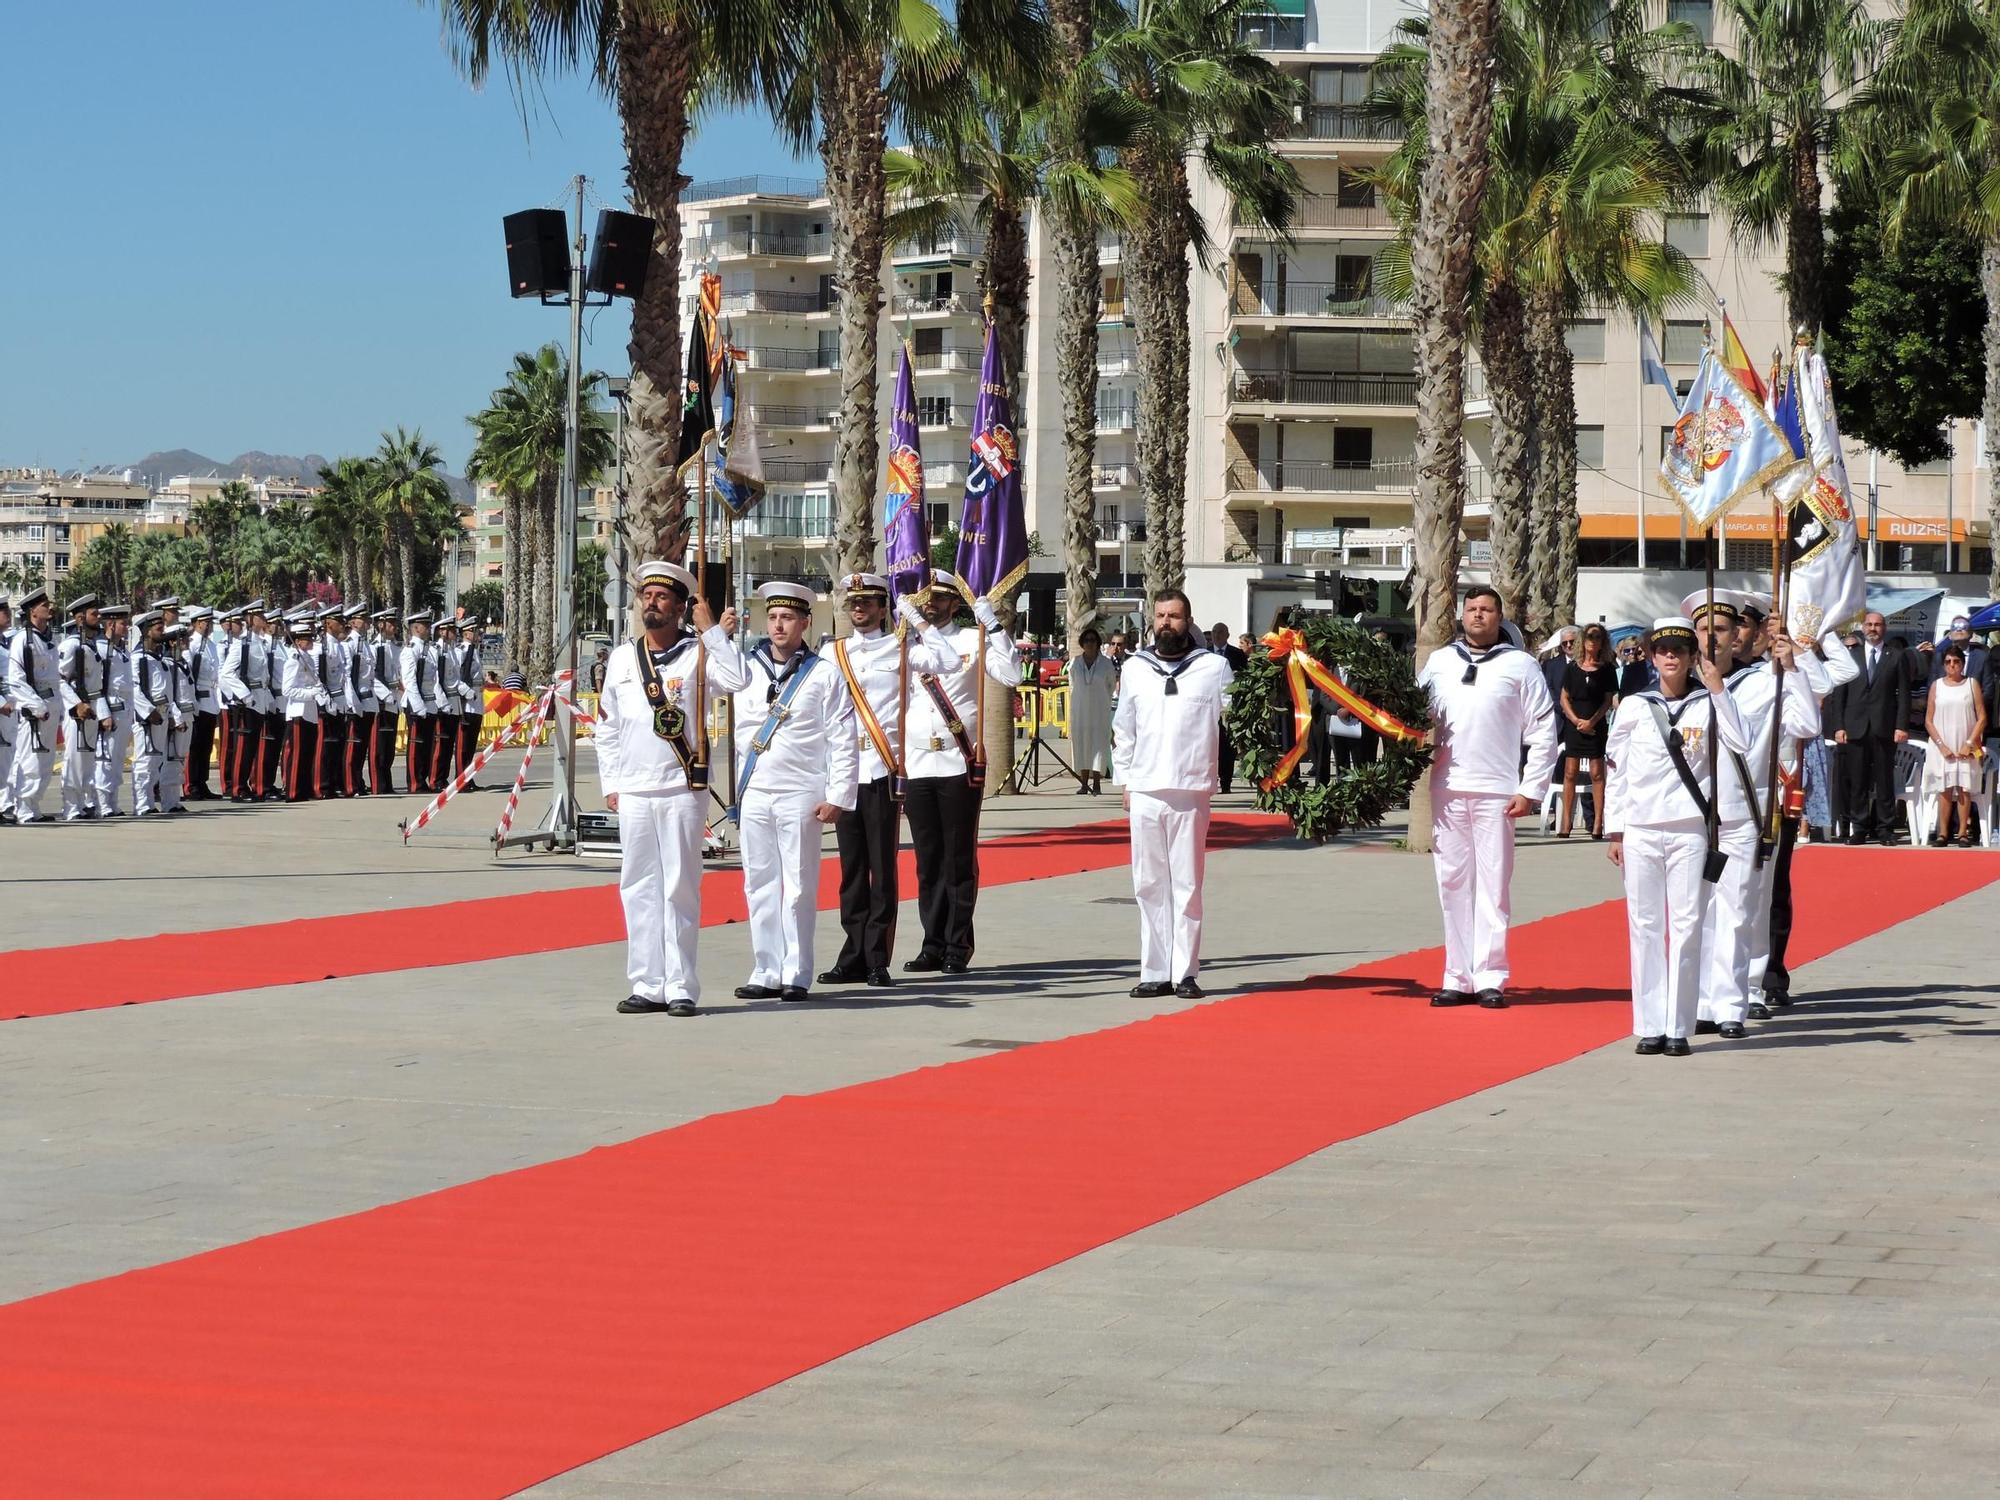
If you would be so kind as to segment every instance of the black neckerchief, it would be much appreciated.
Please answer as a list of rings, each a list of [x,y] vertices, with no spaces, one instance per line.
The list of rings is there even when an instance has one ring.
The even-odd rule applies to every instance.
[[[1476,658],[1462,637],[1453,641],[1450,646],[1468,665],[1460,681],[1463,686],[1476,683],[1478,667],[1494,657],[1515,648],[1504,634],[1491,646],[1480,650],[1480,654]]]
[[[778,669],[768,640],[764,640],[752,649],[751,658],[768,676],[766,705],[774,703],[790,678],[803,670],[806,662],[814,658],[815,654],[809,647],[801,646],[784,666],[782,670]]]
[[[1179,691],[1176,680],[1181,673],[1201,655],[1212,654],[1210,648],[1193,646],[1168,670],[1164,659],[1157,656],[1153,648],[1143,648],[1134,654],[1135,658],[1144,662],[1159,676],[1165,680],[1163,696],[1177,696]]]

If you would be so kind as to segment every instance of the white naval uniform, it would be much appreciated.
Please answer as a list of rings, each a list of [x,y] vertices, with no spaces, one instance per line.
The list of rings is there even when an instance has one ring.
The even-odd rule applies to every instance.
[[[58,669],[55,643],[25,624],[17,628],[7,661],[7,692],[15,710],[15,743],[12,763],[13,807],[20,823],[38,822],[53,760],[58,723]]]
[[[674,748],[656,732],[635,652],[648,648],[643,634],[611,655],[601,696],[595,742],[602,792],[617,796],[621,847],[620,890],[628,934],[628,978],[631,994],[652,1001],[698,1000],[700,989],[696,958],[699,926],[699,885],[706,794],[692,788]],[[657,671],[669,703],[682,709],[690,748],[698,748],[694,684],[697,655],[696,637],[687,633],[666,654]],[[708,698],[739,691],[750,681],[742,658],[719,624],[703,632]]]
[[[95,785],[100,736],[107,714],[103,661],[93,640],[86,640],[80,633],[72,632],[58,642],[58,666],[64,737],[64,751],[60,782],[63,820],[73,821],[92,816],[96,808]],[[92,717],[86,721],[75,716],[79,706],[88,704]]]
[[[1118,678],[1118,666],[1101,651],[1094,664],[1079,653],[1068,662],[1068,721],[1073,767],[1078,776],[1110,770],[1113,690]]]
[[[1662,705],[1684,738],[1684,756],[1705,798],[1711,795],[1704,735],[1719,734],[1719,774],[1729,774],[1728,751],[1747,748],[1738,711],[1728,694],[1715,695],[1699,688],[1676,701],[1666,700],[1656,688],[1628,696],[1619,704],[1607,741],[1606,831],[1623,842],[1623,876],[1627,896],[1634,1036],[1685,1038],[1693,1027],[1700,994],[1703,920],[1711,901],[1711,886],[1701,878],[1707,853],[1705,816],[1675,767],[1650,705]]]
[[[1481,652],[1458,641],[1433,652],[1417,677],[1430,698],[1436,748],[1430,774],[1435,872],[1443,918],[1445,959],[1441,989],[1458,992],[1504,990],[1509,978],[1507,947],[1514,852],[1514,823],[1506,816],[1509,800],[1518,794],[1539,807],[1552,777],[1557,747],[1556,713],[1537,660],[1503,641]],[[1476,666],[1473,683],[1463,682],[1467,669]]]
[[[15,737],[19,718],[12,696],[9,664],[16,635],[12,628],[0,631],[0,814],[11,816],[14,809],[14,763]]]
[[[1735,668],[1725,680],[1748,743],[1740,767],[1725,753],[1717,767],[1721,783],[1718,846],[1730,856],[1710,898],[1703,925],[1703,962],[1698,1019],[1723,1024],[1743,1022],[1749,1001],[1751,956],[1761,949],[1768,956],[1774,859],[1767,859],[1760,869],[1756,858],[1760,827],[1772,803],[1768,781],[1776,679],[1769,659]],[[1795,671],[1784,674],[1783,733],[1796,740],[1818,733],[1819,713],[1803,675]],[[1745,790],[1744,770],[1755,793],[1754,806]]]
[[[857,725],[852,702],[836,663],[801,649],[781,668],[763,641],[748,655],[749,685],[734,696],[739,773],[737,805],[752,954],[751,985],[774,989],[810,987],[814,972],[814,942],[823,828],[814,815],[821,803],[852,810],[857,799]],[[764,735],[778,693],[796,672],[806,673],[766,743]],[[746,780],[742,767],[752,744],[763,746]]]
[[[117,816],[125,766],[132,741],[133,719],[132,663],[130,650],[104,639],[98,642],[105,668],[106,696],[110,719],[100,731],[94,772],[96,804],[100,817]]]
[[[136,750],[132,764],[134,816],[143,817],[163,810],[162,781],[168,754],[173,709],[172,671],[164,655],[142,647],[134,652],[132,663],[134,686],[132,700],[135,720]]]
[[[166,658],[172,705],[165,763],[160,771],[157,785],[159,802],[162,809],[170,812],[182,806],[184,781],[196,709],[197,698],[192,674],[184,654],[169,648]]]
[[[1196,646],[1185,657],[1165,661],[1148,648],[1129,655],[1122,666],[1114,728],[1114,776],[1127,792],[1134,887],[1140,918],[1140,982],[1173,983],[1199,975],[1203,884],[1211,799],[1218,785],[1219,727],[1233,673],[1222,654]]]

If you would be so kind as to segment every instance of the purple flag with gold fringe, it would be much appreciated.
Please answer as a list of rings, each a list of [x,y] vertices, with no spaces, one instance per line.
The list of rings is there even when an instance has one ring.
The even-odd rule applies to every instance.
[[[927,592],[931,584],[930,547],[925,500],[925,482],[908,344],[902,350],[893,397],[883,508],[884,571],[893,597]]]
[[[1014,423],[994,327],[989,322],[974,415],[956,561],[958,573],[973,596],[1000,603],[1018,587],[1028,568],[1028,536]]]

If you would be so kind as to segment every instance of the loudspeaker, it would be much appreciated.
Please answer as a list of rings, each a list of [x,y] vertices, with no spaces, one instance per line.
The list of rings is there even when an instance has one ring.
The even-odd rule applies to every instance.
[[[613,210],[602,210],[599,215],[586,272],[586,291],[637,299],[644,288],[655,226],[651,218]]]
[[[1039,636],[1054,636],[1060,629],[1056,616],[1056,594],[1054,588],[1044,589],[1030,589],[1027,594],[1027,633]]]
[[[711,560],[706,570],[704,596],[718,620],[723,610],[734,602],[730,579],[730,564],[719,560]],[[700,570],[696,568],[694,559],[691,555],[686,566],[700,578]],[[693,629],[691,616],[688,621],[688,628]]]
[[[568,293],[570,268],[566,218],[562,210],[538,209],[510,214],[503,219],[511,296],[516,298]]]

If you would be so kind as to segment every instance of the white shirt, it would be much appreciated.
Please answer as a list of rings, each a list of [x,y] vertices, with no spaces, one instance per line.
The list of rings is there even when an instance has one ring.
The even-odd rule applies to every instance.
[[[437,676],[436,661],[429,639],[412,637],[401,648],[398,676],[404,688],[403,699],[405,711],[412,717],[429,717],[435,712]]]
[[[770,720],[774,702],[769,695],[775,689],[781,692],[794,673],[804,671],[806,675],[791,696],[783,721],[774,729],[767,747],[760,751],[747,789],[762,793],[801,795],[850,810],[857,801],[858,727],[850,695],[834,662],[801,649],[782,668],[773,660],[768,642],[760,642],[747,659],[749,684],[735,695],[734,709],[739,787],[749,750]]]
[[[220,710],[220,665],[218,648],[211,635],[191,635],[183,660],[193,679],[195,690],[195,707],[199,713],[214,714]]]
[[[95,716],[104,713],[104,680],[103,663],[92,642],[86,641],[77,633],[62,636],[57,648],[60,698],[65,717],[70,717],[81,704],[88,703]]]
[[[968,763],[944,715],[940,713],[913,664],[907,728],[906,773],[909,777],[963,777]],[[980,688],[973,661],[978,654],[978,628],[953,626],[934,629],[937,642],[950,652],[955,666],[935,674],[969,743],[973,743],[978,716],[974,709]],[[1009,688],[1019,686],[1020,672],[1017,646],[1004,631],[988,631],[984,675]]]
[[[373,680],[375,704],[378,712],[395,712],[401,704],[401,650],[397,643],[377,633],[368,644],[369,665]]]
[[[1718,732],[1721,749],[1717,771],[1727,779],[1731,772],[1727,753],[1748,748],[1737,706],[1726,692],[1718,696],[1699,689],[1676,701],[1668,700],[1655,688],[1621,699],[1607,739],[1606,832],[1617,835],[1630,827],[1701,827],[1704,815],[1674,766],[1665,738],[1658,731],[1652,704],[1663,706],[1684,738],[1684,756],[1704,796],[1712,796],[1705,735]]]
[[[8,654],[7,673],[7,693],[22,716],[45,721],[53,711],[52,705],[58,693],[58,671],[55,645],[30,627],[23,625],[17,629]]]
[[[648,648],[643,634],[612,653],[599,706],[599,723],[594,735],[603,794],[680,792],[689,789],[685,771],[671,743],[654,732],[653,714],[638,667],[636,651]],[[685,740],[691,750],[698,749],[701,727],[694,719],[695,696],[693,675],[698,657],[695,637],[689,633],[669,649],[657,670],[668,703],[678,707],[686,718]],[[706,681],[709,699],[742,690],[751,680],[742,658],[721,626],[713,625],[699,638],[706,649]]]
[[[1770,808],[1770,761],[1776,676],[1768,658],[1734,669],[1725,683],[1736,706],[1748,745],[1743,758],[1760,807],[1753,810],[1746,800],[1742,776],[1733,764],[1723,766],[1720,817],[1724,823],[1767,815]],[[1781,728],[1786,742],[1794,744],[1819,732],[1819,711],[1803,673],[1796,671],[1785,672]]]
[[[165,723],[172,707],[172,671],[163,654],[142,647],[133,653],[132,664],[134,683],[133,699],[135,719],[142,724],[156,719]]]
[[[1538,662],[1526,652],[1502,643],[1483,651],[1458,641],[1434,651],[1417,676],[1430,699],[1436,748],[1431,771],[1432,785],[1451,792],[1525,797],[1538,804],[1547,791],[1554,767],[1557,743],[1556,715]],[[1469,667],[1477,666],[1472,683],[1463,681]],[[1528,750],[1525,767],[1520,756],[1524,745]]]
[[[1121,668],[1114,728],[1113,764],[1115,780],[1132,791],[1213,791],[1218,785],[1219,724],[1234,675],[1225,656],[1198,646],[1174,661],[1161,659],[1149,647],[1127,657]]]
[[[322,659],[317,652],[306,648],[292,647],[287,652],[282,675],[282,689],[285,719],[318,723],[321,709],[329,703],[329,693],[322,684],[319,670]]]
[[[130,651],[125,647],[114,644],[106,637],[98,642],[105,675],[105,696],[112,724],[129,726],[131,722],[132,692],[132,669]]]
[[[888,631],[851,634],[830,644],[823,654],[845,686],[837,653],[844,653],[893,756],[901,747],[902,638]],[[926,623],[909,644],[910,700],[912,715],[922,691],[916,679],[924,672],[950,672],[960,660],[934,627]],[[857,706],[855,727],[859,782],[865,785],[893,773],[894,765],[885,765],[862,721]]]

